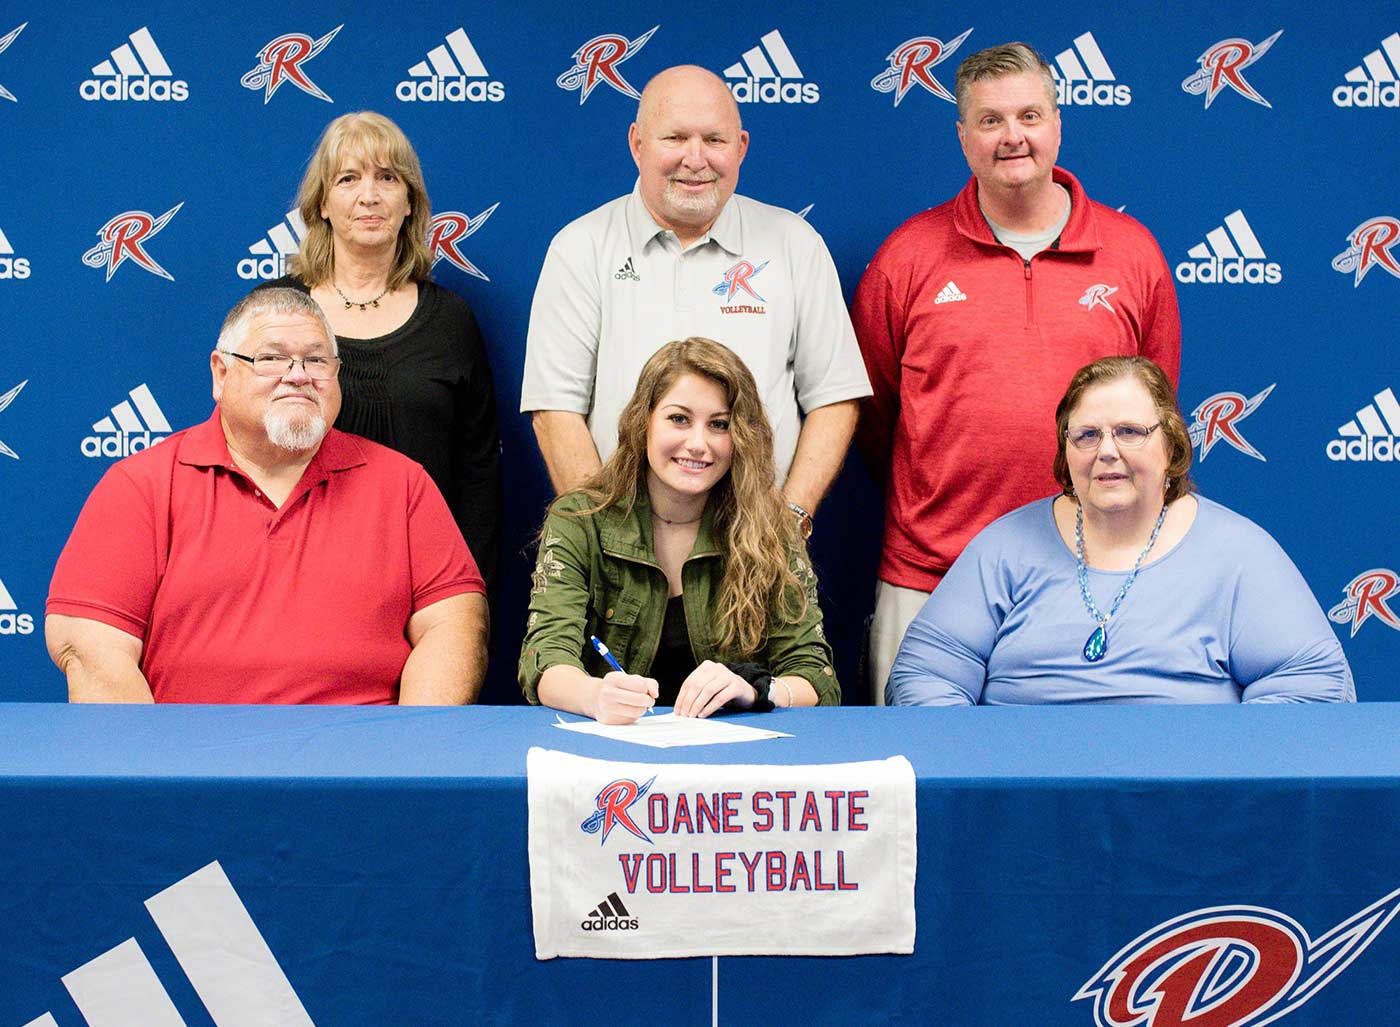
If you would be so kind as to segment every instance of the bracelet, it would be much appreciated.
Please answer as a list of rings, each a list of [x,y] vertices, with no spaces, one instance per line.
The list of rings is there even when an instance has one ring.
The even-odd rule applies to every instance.
[[[804,542],[808,540],[813,532],[814,524],[812,515],[804,508],[790,500],[786,500],[786,506],[797,516],[799,525],[799,532]]]
[[[790,708],[795,705],[795,696],[790,686],[780,678],[774,677],[771,682],[782,686],[787,695],[788,699],[787,707]]]

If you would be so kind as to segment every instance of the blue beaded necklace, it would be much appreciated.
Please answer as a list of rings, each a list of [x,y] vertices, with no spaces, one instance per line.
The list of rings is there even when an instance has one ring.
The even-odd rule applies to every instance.
[[[1076,518],[1075,533],[1078,582],[1081,594],[1087,610],[1097,626],[1084,645],[1082,652],[1087,662],[1098,662],[1104,658],[1108,649],[1106,625],[1116,613],[1135,580],[1143,561],[1154,545],[1165,517],[1167,506],[1162,507],[1146,546],[1141,553],[1119,591],[1107,616],[1101,614],[1088,588],[1083,535],[1083,505],[1076,502]]]

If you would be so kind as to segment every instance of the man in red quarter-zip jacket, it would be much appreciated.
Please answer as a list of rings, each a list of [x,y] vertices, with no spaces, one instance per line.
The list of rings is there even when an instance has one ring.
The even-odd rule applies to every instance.
[[[969,56],[957,71],[958,136],[973,176],[956,198],[905,221],[879,248],[860,282],[851,313],[874,393],[863,404],[856,442],[885,490],[884,539],[870,643],[873,701],[881,703],[888,673],[908,623],[974,534],[1000,515],[1053,492],[1054,405],[1076,369],[1104,355],[1143,355],[1157,362],[1176,385],[1180,360],[1180,323],[1171,273],[1151,233],[1134,219],[1089,199],[1075,176],[1055,165],[1060,143],[1060,119],[1051,67],[1024,43],[1008,43]]]

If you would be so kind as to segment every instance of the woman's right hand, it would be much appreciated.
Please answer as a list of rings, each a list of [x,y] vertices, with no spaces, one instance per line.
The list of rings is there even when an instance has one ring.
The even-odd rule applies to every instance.
[[[636,722],[655,705],[659,690],[658,682],[651,678],[614,671],[604,676],[600,681],[593,715],[595,720],[604,724],[628,724]]]

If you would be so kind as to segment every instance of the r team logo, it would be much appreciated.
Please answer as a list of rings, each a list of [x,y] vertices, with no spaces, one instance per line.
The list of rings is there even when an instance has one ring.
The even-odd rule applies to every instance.
[[[0,280],[16,280],[27,279],[30,275],[30,263],[27,258],[15,256],[15,250],[2,229],[0,229]]]
[[[1116,83],[1116,77],[1091,32],[1086,32],[1073,39],[1073,46],[1056,55],[1052,64],[1056,82],[1056,97],[1059,106],[1128,106],[1131,102],[1131,90],[1128,85]]]
[[[4,52],[15,40],[27,25],[26,21],[0,37],[0,53]],[[14,102],[18,102],[16,96],[0,84],[0,98]]]
[[[237,267],[238,278],[245,280],[272,280],[283,277],[287,272],[286,265],[287,259],[299,251],[300,242],[306,236],[306,227],[298,209],[287,212],[283,220],[269,230],[264,238],[249,247],[249,256],[239,261]]]
[[[1275,387],[1274,383],[1248,399],[1238,392],[1220,392],[1203,401],[1192,413],[1193,421],[1188,430],[1191,443],[1200,450],[1199,460],[1203,463],[1207,455],[1218,442],[1224,441],[1237,450],[1265,463],[1267,458],[1243,437],[1237,424],[1250,416],[1264,401]]]
[[[1206,234],[1206,240],[1188,250],[1189,260],[1180,262],[1175,269],[1176,280],[1188,284],[1278,284],[1283,276],[1279,263],[1270,261],[1241,209],[1225,217],[1223,225]]]
[[[619,826],[637,838],[650,844],[652,840],[633,818],[631,807],[636,801],[646,796],[655,780],[654,776],[642,785],[631,779],[617,779],[602,788],[595,799],[596,808],[580,825],[580,829],[587,834],[600,834],[600,844],[605,844],[608,836],[614,828]]]
[[[443,258],[461,271],[485,281],[490,281],[489,277],[460,251],[458,244],[476,232],[499,206],[499,201],[472,218],[459,211],[441,211],[433,217],[429,231],[429,244],[433,257],[433,267]]]
[[[658,25],[633,40],[614,34],[604,34],[593,37],[573,53],[574,65],[556,79],[556,86],[567,91],[578,90],[581,106],[597,86],[605,83],[617,91],[634,99],[640,99],[640,95],[616,67],[628,60],[641,50],[658,29]]]
[[[950,57],[973,30],[970,28],[946,44],[935,37],[914,37],[903,42],[887,56],[888,67],[871,80],[871,88],[880,93],[894,92],[894,107],[898,106],[910,89],[917,85],[936,96],[950,103],[956,103],[956,97],[933,76],[931,69]]]
[[[1374,396],[1373,401],[1356,412],[1355,418],[1338,428],[1338,437],[1327,444],[1326,452],[1329,459],[1335,461],[1380,462],[1395,462],[1397,458],[1397,438],[1400,434],[1400,403],[1392,389],[1388,388]]]
[[[110,59],[102,62],[92,68],[93,78],[83,81],[78,89],[83,100],[124,101],[185,101],[188,97],[188,83],[173,77],[173,72],[146,26],[129,35],[129,41],[111,51]]]
[[[1264,56],[1284,31],[1280,30],[1256,45],[1238,37],[1220,41],[1210,47],[1196,59],[1201,68],[1182,82],[1182,89],[1192,95],[1205,94],[1205,109],[1209,108],[1219,93],[1227,87],[1255,103],[1271,109],[1271,104],[1246,81],[1243,71]]]
[[[128,393],[129,401],[124,400],[111,409],[111,415],[93,423],[92,429],[96,434],[83,438],[81,445],[82,456],[92,458],[121,458],[140,451],[163,441],[172,432],[172,428],[147,385],[142,383]]]
[[[1365,622],[1372,617],[1400,632],[1400,615],[1388,605],[1388,600],[1400,594],[1400,577],[1394,570],[1383,568],[1373,568],[1358,575],[1343,588],[1345,599],[1328,611],[1328,618],[1335,623],[1351,625],[1351,638],[1355,636]]]
[[[174,277],[145,252],[143,244],[162,230],[183,206],[183,201],[157,218],[144,211],[127,211],[112,218],[96,233],[101,241],[82,256],[84,265],[95,268],[106,267],[106,282],[110,281],[118,267],[128,258],[152,274],[174,282]]]
[[[1382,40],[1379,48],[1367,54],[1362,63],[1345,73],[1346,84],[1336,87],[1332,94],[1333,103],[1339,107],[1378,108],[1400,108],[1400,33],[1393,33]],[[4,46],[0,40],[0,50]]]
[[[459,27],[445,37],[445,45],[441,44],[428,51],[426,59],[415,64],[407,71],[410,78],[397,83],[395,97],[402,102],[422,101],[427,102],[499,102],[505,99],[505,87],[502,82],[490,79],[488,71],[464,29]]]
[[[14,599],[2,580],[0,580],[0,636],[27,635],[32,634],[34,627],[33,618],[30,613],[20,611]]]
[[[723,302],[719,309],[722,314],[766,314],[766,307],[762,306],[767,301],[757,291],[751,280],[759,275],[770,261],[766,260],[756,266],[744,258],[725,271],[722,280],[712,288],[712,293],[723,298]],[[747,296],[753,303],[733,303],[738,293],[741,301]]]
[[[1355,273],[1354,287],[1359,287],[1362,280],[1372,268],[1379,267],[1395,277],[1400,278],[1400,261],[1390,248],[1400,239],[1400,220],[1389,216],[1380,216],[1370,219],[1357,226],[1348,237],[1349,247],[1331,261],[1333,269],[1341,273]]]
[[[1222,906],[1196,910],[1150,928],[1122,949],[1074,995],[1072,1001],[1093,999],[1095,1023],[1100,1027],[1249,1027],[1274,1022],[1309,1001],[1356,960],[1400,911],[1399,889],[1367,907],[1313,941],[1303,927],[1283,912],[1254,906]]]
[[[1091,312],[1097,307],[1101,307],[1107,310],[1111,314],[1116,314],[1115,310],[1108,301],[1109,297],[1119,291],[1118,287],[1101,283],[1090,286],[1079,300],[1078,304],[1084,306],[1087,312]]]
[[[724,78],[732,80],[728,86],[737,103],[817,103],[821,99],[817,83],[799,81],[805,76],[777,28],[761,37],[760,45],[743,52],[742,59],[724,70]]]
[[[240,84],[251,90],[263,89],[265,106],[283,83],[290,83],[305,93],[327,102],[333,102],[331,97],[311,80],[301,65],[319,55],[342,28],[343,24],[316,40],[302,33],[291,33],[280,36],[267,43],[257,54],[258,65],[240,78]]]

